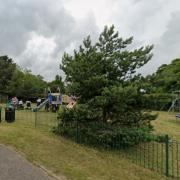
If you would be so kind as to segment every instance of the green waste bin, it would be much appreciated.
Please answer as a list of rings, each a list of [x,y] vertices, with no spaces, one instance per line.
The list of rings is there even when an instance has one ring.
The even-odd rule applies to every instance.
[[[5,120],[10,123],[15,121],[15,109],[11,107],[7,107],[6,109],[5,107]]]

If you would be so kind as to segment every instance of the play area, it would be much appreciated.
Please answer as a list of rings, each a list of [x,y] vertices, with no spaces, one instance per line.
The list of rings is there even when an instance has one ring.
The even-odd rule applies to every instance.
[[[58,112],[61,107],[73,108],[74,107],[76,103],[76,99],[75,97],[61,94],[60,91],[55,92],[51,92],[50,88],[48,88],[48,91],[45,90],[46,93],[44,97],[38,98],[37,98],[36,102],[32,102],[28,100],[24,102],[21,98],[20,101],[17,97],[13,97],[8,99],[7,103],[1,103],[0,106],[0,120],[1,122],[5,121],[9,123],[16,121],[20,123],[30,125],[37,126],[42,125],[51,127],[56,125],[57,124],[57,120]]]
[[[57,115],[56,113],[57,113],[60,107],[62,107],[73,108],[76,104],[76,102],[77,98],[73,96],[69,96],[64,94],[61,94],[59,90],[55,92],[51,92],[51,90],[49,87],[47,91],[45,88],[45,96],[40,98],[37,98],[36,102],[32,102],[28,100],[24,102],[23,101],[22,99],[18,100],[18,99],[19,98],[15,97],[9,99],[5,105],[5,103],[1,103],[0,105],[1,109],[0,120],[2,121],[3,119],[8,121],[9,122],[13,121],[16,119],[21,119],[25,118],[30,120],[33,121],[35,112],[39,112],[37,113],[42,115],[41,119],[39,114],[39,117],[43,123],[43,119],[57,119]],[[173,93],[175,98],[172,101],[171,105],[168,110],[167,114],[169,118],[173,120],[180,121],[180,91],[174,91]],[[56,115],[52,117],[52,113],[55,113]]]
[[[49,111],[56,112],[58,111],[60,106],[66,106],[69,108],[73,108],[76,103],[76,98],[72,96],[64,95],[63,95],[59,92],[54,92],[56,93],[51,92],[50,88],[49,87],[47,94],[46,92],[46,96],[42,98],[38,98],[36,102],[37,103],[32,103],[31,101],[27,100],[24,105],[22,98],[20,101],[17,97],[10,98],[6,105],[7,108],[13,108],[17,110],[22,110],[26,109],[27,110],[38,111],[43,110],[48,112]]]

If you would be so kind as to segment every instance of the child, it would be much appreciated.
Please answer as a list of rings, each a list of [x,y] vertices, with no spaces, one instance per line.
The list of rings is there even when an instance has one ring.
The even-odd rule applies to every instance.
[[[37,100],[37,105],[38,107],[41,103],[41,99],[39,97]]]

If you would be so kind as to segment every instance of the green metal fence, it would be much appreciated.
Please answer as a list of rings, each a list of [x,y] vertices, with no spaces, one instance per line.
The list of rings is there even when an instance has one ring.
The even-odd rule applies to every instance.
[[[75,129],[75,132],[70,132],[71,137],[70,138],[80,144],[86,144],[97,148],[98,147],[102,148],[117,154],[118,155],[129,159],[134,163],[143,167],[159,173],[160,174],[165,175],[168,177],[174,178],[176,179],[180,179],[180,142],[179,142],[175,140],[171,140],[168,136],[168,135],[161,136],[161,140],[157,140],[157,136],[154,136],[151,141],[146,142],[142,142],[138,144],[131,146],[127,146],[121,142],[123,137],[119,136],[114,138],[113,139],[112,143],[109,143],[109,138],[101,140],[95,139],[94,140],[90,137],[87,136],[88,131],[88,127],[86,130],[86,133],[79,123],[73,123],[68,125],[68,126],[71,130]],[[61,134],[61,129],[59,129],[59,130]],[[63,132],[62,135],[64,136]]]
[[[157,172],[163,175],[176,179],[180,179],[180,142],[173,140],[169,139],[168,135],[163,136],[161,141],[158,141],[154,136],[154,140],[147,142],[143,142],[139,144],[132,146],[127,146],[122,143],[122,137],[120,136],[113,139],[113,143],[110,144],[108,139],[99,140],[95,140],[91,139],[84,135],[85,132],[79,123],[70,124],[75,133],[72,133],[72,139],[78,143],[82,144],[86,144],[90,145],[94,147],[100,147],[116,154],[121,157],[130,159],[134,163]],[[25,126],[30,127],[40,128],[48,130],[52,129],[52,127],[57,127],[58,123],[57,118],[57,113],[41,111],[35,112],[30,111],[32,110],[16,110],[15,115],[15,123]],[[0,112],[2,123],[5,122],[5,111],[3,107]]]
[[[164,142],[159,142],[153,141],[146,143],[142,143],[132,148],[129,153],[129,159],[130,157],[133,161],[133,162],[144,167],[155,171],[159,173],[173,178],[180,179],[180,157],[180,152],[179,147],[180,149],[180,144],[178,141],[172,140],[174,141],[169,140],[168,136],[166,134]],[[134,152],[131,151],[134,150]]]
[[[31,111],[33,110],[28,110],[24,109],[26,110],[16,110],[15,113],[15,123],[19,124],[19,125],[35,127],[37,128],[52,129],[52,127],[58,126],[57,125],[57,113],[43,111],[43,110],[36,112]],[[1,108],[0,114],[0,118],[2,122],[6,122],[5,119],[5,108]]]

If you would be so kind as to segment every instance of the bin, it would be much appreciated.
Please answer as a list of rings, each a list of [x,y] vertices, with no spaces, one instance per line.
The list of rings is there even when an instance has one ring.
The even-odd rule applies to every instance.
[[[5,108],[5,120],[10,123],[15,121],[15,109],[11,107],[12,108],[8,107],[10,108]]]

